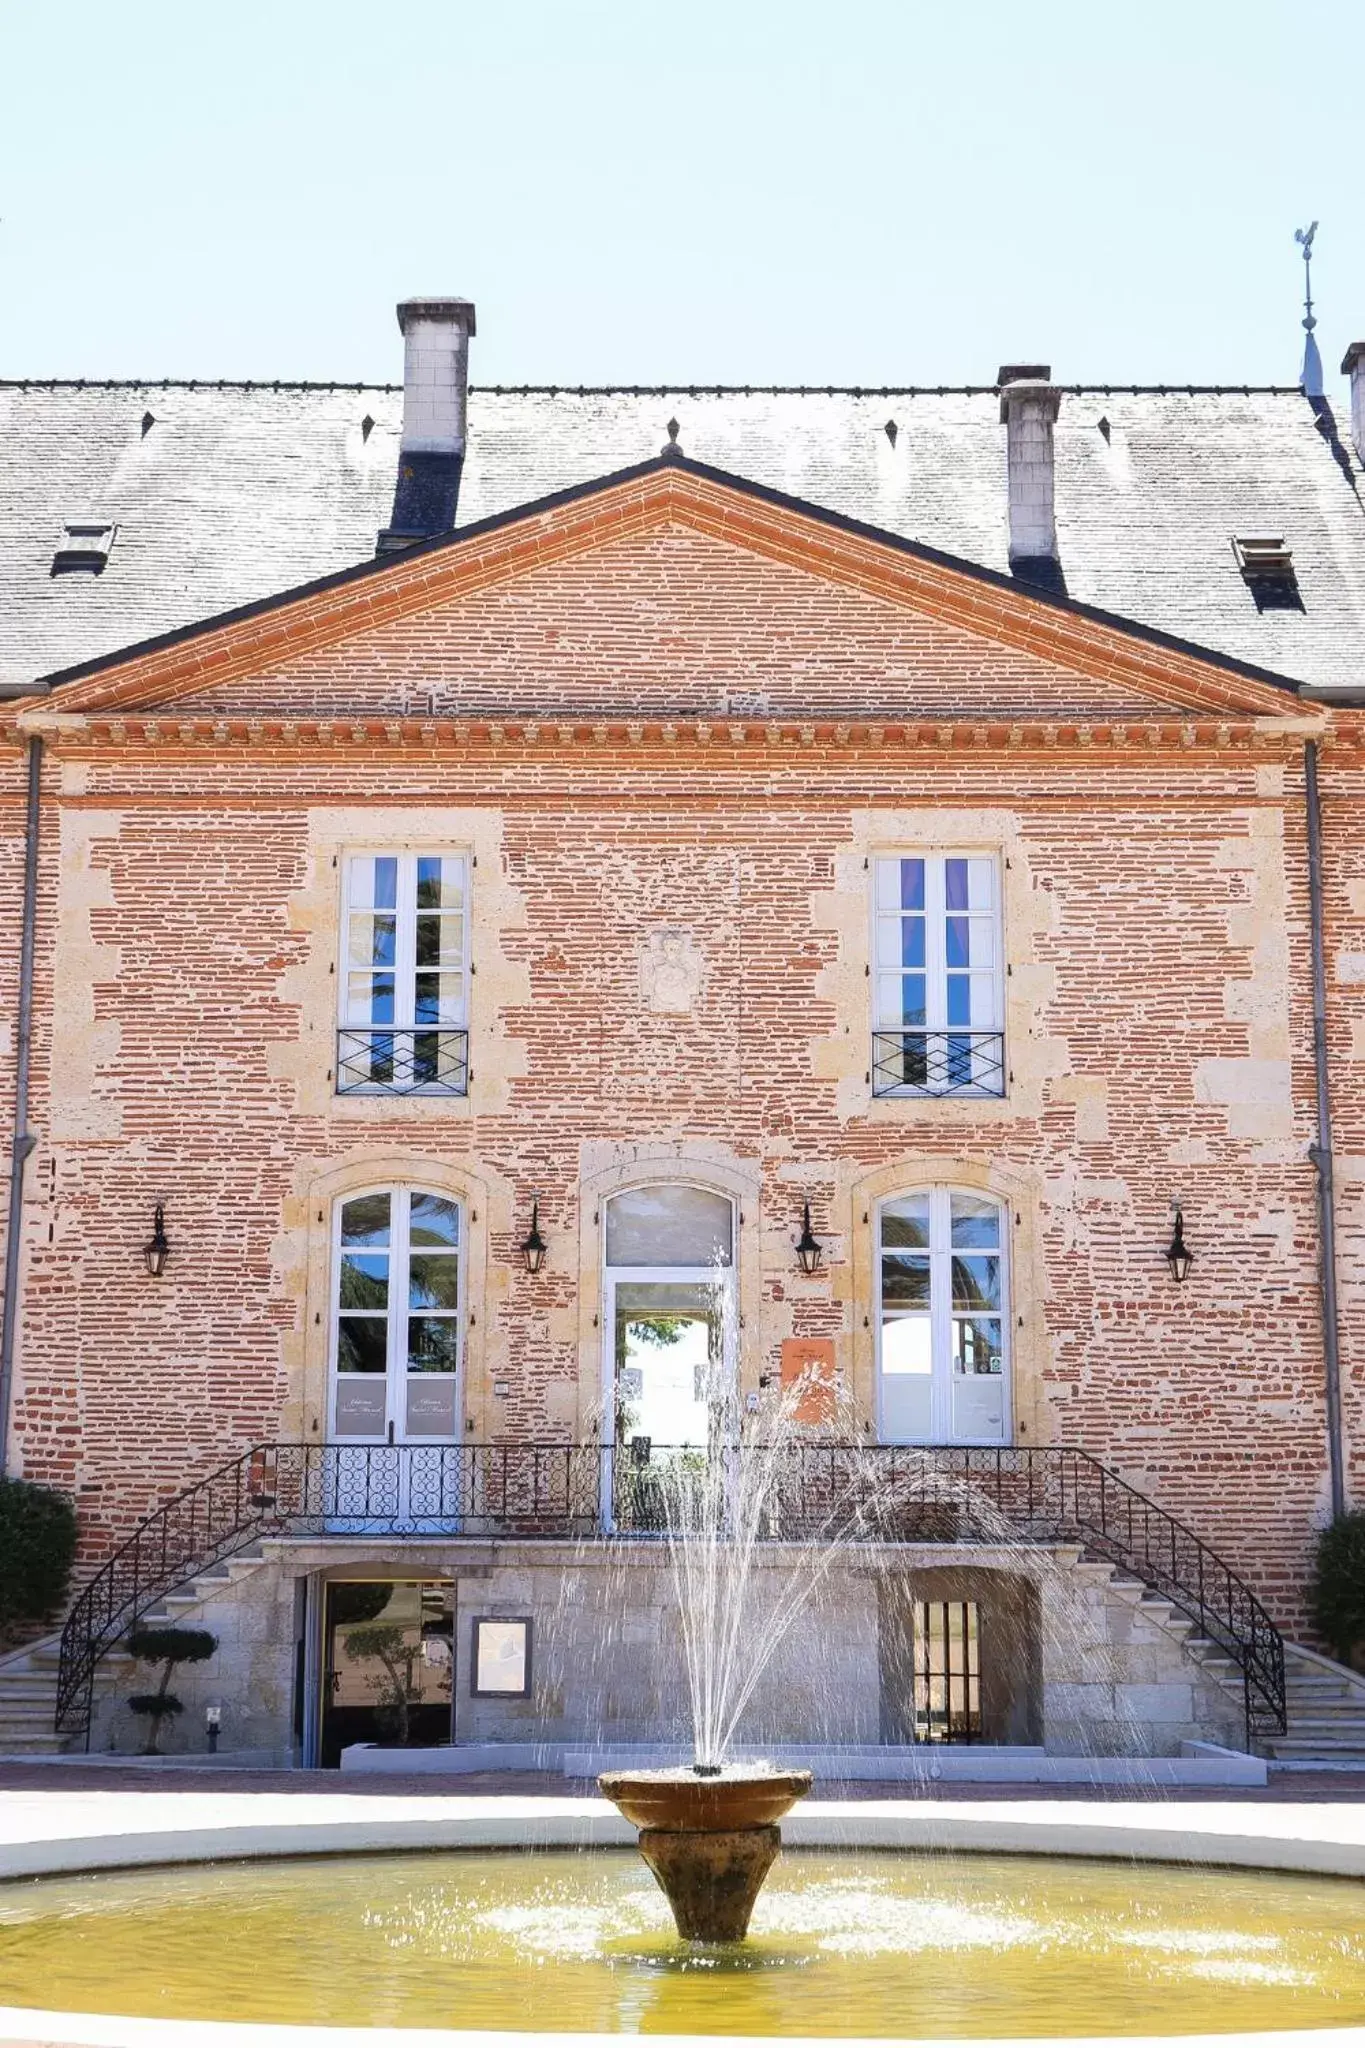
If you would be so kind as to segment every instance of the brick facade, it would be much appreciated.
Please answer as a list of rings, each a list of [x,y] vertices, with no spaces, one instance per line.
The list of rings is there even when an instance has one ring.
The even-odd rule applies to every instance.
[[[683,1171],[737,1194],[745,1383],[776,1367],[784,1337],[830,1337],[862,1413],[872,1413],[871,1204],[928,1180],[990,1188],[1010,1203],[1016,1441],[1083,1445],[1194,1527],[1298,1627],[1306,1547],[1327,1506],[1302,746],[1328,716],[1231,671],[1042,608],[699,487],[685,515],[677,479],[537,519],[533,530],[390,566],[377,578],[69,684],[8,723],[47,734],[35,1084],[15,1431],[24,1472],[75,1488],[92,1561],[147,1508],[253,1439],[324,1431],[328,1219],[336,1193],[393,1177],[461,1193],[471,1212],[465,1419],[473,1437],[585,1437],[601,1405],[598,1204],[634,1174]],[[1004,864],[1009,1088],[1003,1101],[871,1100],[868,862],[880,849],[991,846]],[[332,1090],[340,861],[348,847],[466,847],[474,858],[470,1096],[456,1102],[338,1098]],[[1364,1399],[1365,851],[1352,714],[1334,713],[1324,772],[1348,1429]],[[691,1015],[656,1014],[642,995],[641,956],[659,930],[684,930],[703,967]],[[23,824],[21,756],[11,753],[0,890],[13,934]],[[1195,1272],[1176,1289],[1162,1259],[1173,1193],[1183,1201]],[[149,1283],[138,1252],[160,1198],[175,1251],[163,1280]],[[824,1274],[801,1277],[791,1251],[805,1198],[828,1255]],[[515,1256],[536,1190],[551,1255],[534,1280]],[[0,1002],[13,1015],[13,958],[5,954]]]

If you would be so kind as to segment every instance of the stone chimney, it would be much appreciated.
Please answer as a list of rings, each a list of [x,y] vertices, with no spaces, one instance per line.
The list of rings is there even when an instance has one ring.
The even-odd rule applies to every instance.
[[[453,530],[466,445],[468,344],[475,331],[475,305],[463,299],[413,299],[400,303],[396,312],[405,343],[403,415],[398,475],[390,524],[378,537],[377,554],[393,553]]]
[[[1060,393],[1050,382],[1050,365],[1004,365],[999,369],[1000,416],[1007,429],[1009,556],[1011,572],[1018,578],[1064,594],[1065,587],[1058,555],[1054,511],[1054,424],[1059,411]]]
[[[1351,436],[1358,456],[1365,465],[1365,342],[1357,341],[1348,347],[1341,366],[1342,373],[1350,378],[1351,406]]]

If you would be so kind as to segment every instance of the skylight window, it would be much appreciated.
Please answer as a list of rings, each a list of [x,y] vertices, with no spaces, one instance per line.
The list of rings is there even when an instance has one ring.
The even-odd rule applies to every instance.
[[[76,571],[100,574],[106,565],[116,532],[115,523],[90,519],[64,523],[62,537],[53,558],[52,575]]]
[[[1232,547],[1238,566],[1259,610],[1272,609],[1303,609],[1292,553],[1283,535],[1233,535]]]

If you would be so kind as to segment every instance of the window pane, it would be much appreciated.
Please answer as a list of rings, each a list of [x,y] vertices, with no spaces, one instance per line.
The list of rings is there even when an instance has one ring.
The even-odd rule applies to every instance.
[[[951,1027],[968,1027],[972,1022],[971,977],[964,974],[948,974],[947,979],[946,1024]]]
[[[342,1207],[341,1236],[343,1245],[362,1245],[385,1246],[389,1241],[391,1199],[388,1192],[363,1195],[345,1202]]]
[[[900,875],[900,906],[908,910],[923,910],[925,903],[925,861],[920,858],[903,860],[899,863]]]
[[[459,1307],[459,1257],[451,1252],[433,1252],[419,1253],[414,1251],[410,1260],[409,1283],[409,1302],[412,1309],[431,1308],[453,1310]],[[972,1301],[963,1306],[987,1306],[992,1304]]]
[[[415,978],[415,1024],[454,1025],[461,1021],[463,1010],[463,976],[458,974],[419,972]]]
[[[882,1329],[881,1368],[883,1375],[894,1376],[911,1374],[927,1376],[931,1370],[931,1324],[928,1316],[915,1315],[884,1320]]]
[[[338,1381],[335,1408],[337,1434],[341,1436],[382,1435],[387,1417],[387,1387],[382,1379],[351,1378]]]
[[[442,1245],[455,1246],[459,1244],[460,1207],[458,1203],[429,1193],[413,1192],[410,1206],[410,1236],[413,1246]]]
[[[945,892],[945,907],[949,912],[968,909],[968,862],[963,859],[949,859],[944,862]]]
[[[456,1397],[457,1383],[453,1377],[419,1376],[409,1380],[406,1389],[406,1423],[409,1434],[452,1437],[456,1430]]]
[[[416,903],[418,909],[459,909],[463,902],[463,861],[457,857],[420,856],[417,862]]]
[[[391,915],[373,915],[365,910],[354,914],[349,921],[348,958],[351,967],[393,967],[396,959],[396,919]]]
[[[954,1192],[951,1197],[951,1240],[954,1247],[995,1249],[1000,1245],[1000,1205],[990,1199]]]
[[[974,910],[992,910],[995,906],[995,863],[989,859],[974,859],[968,862],[968,906]]]
[[[881,1237],[885,1247],[914,1247],[927,1249],[929,1245],[929,1196],[925,1194],[897,1198],[884,1204],[881,1213]]]
[[[930,1304],[930,1270],[928,1254],[884,1254],[882,1261],[882,1300],[888,1306],[928,1309]]]
[[[388,1303],[388,1255],[384,1253],[346,1253],[341,1260],[339,1305],[342,1310],[363,1310],[386,1314]]]
[[[337,1368],[339,1373],[383,1374],[386,1369],[387,1337],[387,1321],[379,1316],[347,1315],[339,1318]]]
[[[394,976],[389,973],[372,975],[352,972],[347,983],[348,1022],[360,1024],[391,1024],[394,1020]]]
[[[416,962],[418,966],[457,968],[462,965],[463,923],[462,917],[423,913],[416,918]]]
[[[906,1027],[923,1028],[926,1023],[926,979],[923,975],[907,974],[901,980],[899,1023]]]
[[[377,857],[374,862],[374,903],[377,908],[396,908],[398,862],[395,856]]]
[[[1001,1306],[1000,1261],[998,1255],[979,1254],[965,1256],[956,1254],[952,1260],[952,1304],[955,1310],[998,1310]]]
[[[733,1209],[729,1199],[705,1189],[683,1185],[661,1185],[630,1190],[608,1201],[606,1215],[607,1264],[614,1266],[730,1266],[733,1256]]]
[[[453,1317],[415,1315],[408,1318],[408,1373],[455,1373],[458,1365],[458,1320]]]
[[[995,1376],[1002,1374],[1001,1323],[997,1316],[954,1316],[953,1321],[953,1365],[955,1373],[973,1376]]]

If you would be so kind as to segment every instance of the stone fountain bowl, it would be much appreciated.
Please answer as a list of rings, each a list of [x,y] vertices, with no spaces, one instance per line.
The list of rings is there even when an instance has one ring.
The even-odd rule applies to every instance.
[[[772,1827],[812,1787],[810,1771],[746,1770],[743,1766],[728,1768],[719,1776],[699,1776],[687,1767],[669,1770],[609,1772],[598,1777],[599,1789],[633,1825],[650,1831],[717,1833]]]

